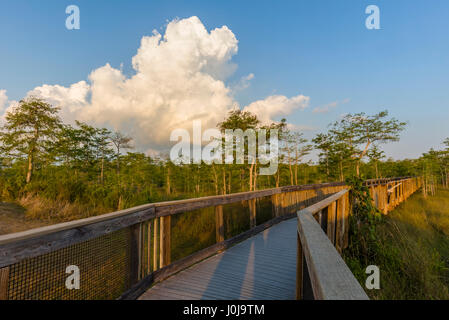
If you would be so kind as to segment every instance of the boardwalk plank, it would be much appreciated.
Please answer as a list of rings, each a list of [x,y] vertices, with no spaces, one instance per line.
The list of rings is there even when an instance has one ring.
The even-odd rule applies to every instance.
[[[239,299],[243,300],[262,299],[274,300],[281,299],[295,299],[296,273],[296,236],[297,220],[294,218],[280,223],[224,251],[186,269],[160,283],[156,284],[139,298],[143,300],[154,299]]]

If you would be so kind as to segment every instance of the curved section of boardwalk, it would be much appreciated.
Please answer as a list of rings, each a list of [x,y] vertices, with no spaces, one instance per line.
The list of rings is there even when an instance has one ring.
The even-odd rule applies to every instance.
[[[293,218],[282,222],[224,251],[186,269],[160,283],[156,284],[139,298],[143,300],[180,299],[206,300],[229,299],[235,300],[239,299],[244,300],[258,299],[262,300],[295,299],[296,277],[297,219]]]

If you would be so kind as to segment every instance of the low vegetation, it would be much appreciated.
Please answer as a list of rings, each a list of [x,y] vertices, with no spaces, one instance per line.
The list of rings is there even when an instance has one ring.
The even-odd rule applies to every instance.
[[[371,299],[449,299],[449,189],[438,188],[434,196],[426,196],[421,192],[416,193],[387,215],[371,220],[360,229],[364,233],[350,232],[350,246],[344,253],[344,257],[348,265],[364,287],[366,278],[365,269],[368,265],[377,265],[380,270],[380,290],[366,290]],[[370,208],[371,216],[380,217]],[[359,213],[366,217],[369,210]]]

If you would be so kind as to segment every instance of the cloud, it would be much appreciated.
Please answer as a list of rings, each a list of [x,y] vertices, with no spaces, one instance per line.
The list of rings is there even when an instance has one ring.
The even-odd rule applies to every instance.
[[[67,88],[59,85],[44,85],[36,88],[28,92],[27,96],[36,96],[44,99],[49,103],[55,106],[61,106],[61,117],[70,122],[77,118],[84,110],[84,109],[88,104],[88,96],[90,89],[89,84],[85,81],[81,81],[74,84]]]
[[[271,123],[275,117],[284,116],[290,114],[295,110],[299,109],[301,110],[305,109],[308,105],[310,98],[306,96],[302,95],[298,95],[291,98],[287,98],[286,96],[278,95],[270,96],[263,100],[259,100],[251,103],[242,110],[249,111],[253,113],[257,114],[262,123],[267,124]]]
[[[350,100],[351,99],[347,98],[341,101],[334,101],[323,106],[317,107],[312,110],[313,113],[327,113],[331,111],[331,110],[335,108],[339,105],[344,104],[349,102]]]
[[[6,106],[6,104],[8,100],[8,98],[6,94],[6,90],[0,90],[0,111],[2,111]]]
[[[141,42],[136,54],[132,59],[132,66],[135,72],[132,76],[124,76],[121,67],[115,68],[108,63],[92,71],[88,76],[86,81],[80,81],[69,86],[43,84],[28,92],[28,96],[32,95],[46,99],[53,104],[61,107],[61,117],[66,122],[73,123],[75,119],[99,126],[105,126],[115,130],[120,130],[133,137],[139,150],[147,150],[151,153],[166,149],[170,144],[169,135],[175,129],[181,128],[192,131],[192,120],[201,120],[203,129],[216,127],[216,124],[224,119],[229,110],[241,107],[233,98],[232,88],[226,85],[225,80],[237,69],[231,58],[238,52],[238,41],[232,31],[225,26],[208,31],[196,16],[185,19],[177,19],[168,23],[163,35],[154,29],[152,35],[142,37]],[[245,109],[256,113],[263,122],[269,122],[274,117],[288,114],[307,105],[309,98],[301,95],[292,98],[276,95],[249,104]],[[239,81],[244,88],[254,76],[250,74]]]
[[[12,101],[8,100],[7,91],[3,89],[1,90],[0,91],[0,126],[3,126],[7,112],[11,111],[17,104],[17,101]]]
[[[289,129],[292,131],[314,131],[318,130],[318,127],[308,125],[296,124],[289,124],[291,123],[287,124],[288,129]]]
[[[246,76],[242,77],[237,84],[233,86],[232,91],[235,92],[243,90],[249,87],[250,83],[251,80],[254,79],[254,75],[255,74],[251,73]]]

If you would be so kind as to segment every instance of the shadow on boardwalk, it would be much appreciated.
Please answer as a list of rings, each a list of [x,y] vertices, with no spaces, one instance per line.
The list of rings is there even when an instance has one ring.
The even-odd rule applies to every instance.
[[[296,234],[297,220],[295,218],[280,223],[238,244],[224,252],[216,255],[189,268],[156,285],[143,294],[140,299],[227,299],[238,300],[263,299],[272,300],[281,299],[286,300],[295,298],[296,272]]]

